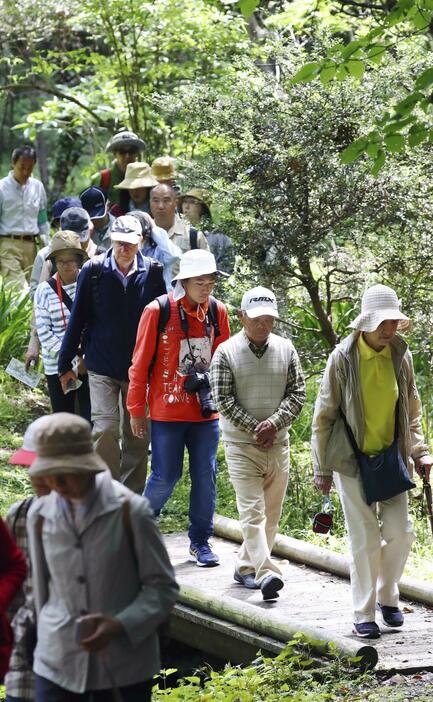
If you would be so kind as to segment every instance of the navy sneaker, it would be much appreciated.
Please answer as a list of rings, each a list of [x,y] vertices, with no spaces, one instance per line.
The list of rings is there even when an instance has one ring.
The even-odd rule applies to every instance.
[[[260,583],[260,588],[262,592],[263,600],[271,600],[275,599],[279,597],[278,592],[284,585],[283,581],[280,577],[273,575],[269,575],[263,579]]]
[[[195,544],[191,543],[190,546],[189,552],[192,560],[196,562],[197,566],[204,567],[213,567],[219,565],[219,558],[211,549],[208,542],[201,544]]]
[[[378,626],[375,622],[364,622],[362,623],[354,623],[354,627],[353,631],[358,637],[363,638],[375,639],[381,636],[380,630]]]
[[[378,604],[378,608],[380,611],[382,616],[383,622],[386,626],[393,628],[401,627],[404,622],[404,617],[402,611],[397,607],[387,606]]]
[[[260,589],[260,585],[255,582],[255,573],[250,573],[242,575],[235,569],[234,576],[234,580],[246,588],[251,589]]]

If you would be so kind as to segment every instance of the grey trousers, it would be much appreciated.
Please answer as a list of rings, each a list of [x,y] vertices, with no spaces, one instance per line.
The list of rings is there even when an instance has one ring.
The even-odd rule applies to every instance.
[[[146,478],[149,442],[147,437],[140,439],[133,436],[130,426],[130,416],[126,406],[127,391],[129,383],[125,381],[121,381],[89,371],[89,382],[91,406],[91,413],[93,425],[93,436],[96,451],[108,465],[113,477],[133,491],[142,495]]]

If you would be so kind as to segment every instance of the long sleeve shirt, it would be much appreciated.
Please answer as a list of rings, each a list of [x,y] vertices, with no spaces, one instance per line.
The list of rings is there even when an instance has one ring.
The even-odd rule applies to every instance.
[[[24,186],[17,181],[11,171],[6,177],[0,180],[0,236],[21,235],[39,235],[45,245],[49,243],[49,226],[47,214],[47,198],[43,184],[36,178],[30,177]]]
[[[34,298],[34,308],[37,334],[41,345],[43,362],[46,375],[57,375],[58,367],[58,360],[61,346],[66,329],[64,322],[65,319],[67,326],[70,316],[70,312],[64,303],[61,302],[57,294],[50,286],[47,282],[42,282],[37,287]],[[77,282],[62,286],[73,302],[75,297],[77,286]]]
[[[178,262],[182,254],[182,250],[169,238],[167,232],[162,228],[155,225],[152,230],[152,243],[145,243],[142,249],[142,254],[158,261],[163,265],[163,275],[167,290],[168,291],[172,290],[172,280],[173,276],[172,269],[173,264]]]

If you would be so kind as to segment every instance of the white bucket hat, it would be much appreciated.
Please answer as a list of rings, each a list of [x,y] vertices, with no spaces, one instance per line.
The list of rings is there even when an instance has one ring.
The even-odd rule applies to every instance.
[[[398,330],[404,331],[410,328],[411,323],[409,318],[401,312],[401,303],[397,296],[396,292],[390,287],[379,284],[367,289],[363,294],[361,308],[361,312],[349,326],[361,332],[370,332],[375,331],[382,322],[386,320],[399,320]]]
[[[179,272],[172,280],[172,284],[175,284],[173,295],[174,300],[177,301],[184,297],[185,291],[181,282],[183,280],[204,275],[209,275],[214,273],[220,276],[228,277],[228,274],[217,269],[215,257],[211,252],[203,249],[193,249],[184,253],[180,259],[180,267]]]

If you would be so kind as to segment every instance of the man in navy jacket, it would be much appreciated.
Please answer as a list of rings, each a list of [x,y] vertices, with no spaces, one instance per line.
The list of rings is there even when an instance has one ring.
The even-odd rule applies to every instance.
[[[141,255],[139,248],[141,244],[141,225],[135,217],[125,215],[117,219],[113,224],[111,235],[113,246],[103,255],[95,257],[84,266],[79,276],[76,294],[69,323],[60,351],[58,372],[64,392],[78,379],[75,372],[80,352],[80,346],[84,346],[85,362],[89,377],[93,431],[97,451],[110,467],[113,477],[137,493],[142,494],[146,477],[148,441],[132,435],[126,401],[128,386],[128,373],[141,314],[147,304],[166,291],[161,264]],[[122,450],[118,449],[120,436],[122,440]]]

